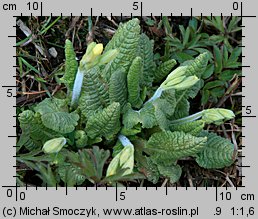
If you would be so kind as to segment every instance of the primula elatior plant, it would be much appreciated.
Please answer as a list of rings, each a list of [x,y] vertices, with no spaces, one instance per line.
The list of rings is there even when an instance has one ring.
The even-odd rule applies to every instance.
[[[182,171],[177,163],[181,158],[192,157],[202,168],[222,168],[231,165],[234,161],[234,146],[230,141],[217,135],[204,130],[205,125],[211,123],[219,125],[228,120],[234,118],[234,113],[229,110],[220,108],[203,110],[189,116],[190,105],[188,100],[195,97],[203,85],[201,78],[210,57],[208,53],[202,53],[193,60],[185,61],[179,67],[175,60],[170,60],[158,64],[154,61],[153,42],[144,33],[140,33],[139,19],[132,19],[126,23],[121,24],[113,37],[104,49],[102,44],[90,43],[78,66],[72,43],[66,39],[65,50],[65,73],[61,80],[67,88],[67,96],[63,100],[55,97],[46,99],[20,114],[19,121],[22,132],[18,145],[23,146],[30,152],[17,159],[39,170],[39,176],[48,186],[65,183],[69,186],[80,185],[87,182],[112,185],[119,182],[145,178],[153,183],[157,183],[160,177],[166,177],[172,182],[178,182]],[[113,158],[110,160],[110,151],[113,151]],[[34,160],[39,162],[33,165]]]

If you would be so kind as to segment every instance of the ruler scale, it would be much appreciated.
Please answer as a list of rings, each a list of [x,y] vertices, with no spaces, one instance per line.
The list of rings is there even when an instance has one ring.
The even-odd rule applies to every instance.
[[[1,162],[0,215],[7,218],[15,217],[20,218],[61,218],[65,217],[80,218],[112,218],[116,217],[147,218],[151,217],[156,218],[164,217],[185,218],[236,218],[257,218],[257,203],[255,199],[257,195],[257,155],[258,149],[256,145],[257,103],[256,90],[257,76],[256,72],[258,68],[256,51],[258,35],[257,28],[257,4],[256,0],[228,1],[217,0],[213,1],[198,0],[194,1],[183,0],[179,1],[146,1],[115,0],[90,2],[80,0],[74,2],[64,1],[16,1],[6,0],[0,3],[1,17],[1,32],[0,36],[2,52],[1,97],[2,106],[1,115],[1,137],[2,143],[0,157]],[[16,182],[16,148],[16,102],[14,70],[18,67],[16,63],[16,18],[24,16],[92,16],[122,16],[136,17],[149,16],[199,16],[237,16],[241,17],[242,37],[242,65],[238,67],[242,70],[242,136],[243,144],[240,148],[242,152],[238,157],[242,159],[238,166],[241,170],[242,186],[232,187],[166,187],[117,187],[81,187],[77,186],[72,188],[66,186],[62,187],[33,187],[27,184],[23,187],[19,187]]]

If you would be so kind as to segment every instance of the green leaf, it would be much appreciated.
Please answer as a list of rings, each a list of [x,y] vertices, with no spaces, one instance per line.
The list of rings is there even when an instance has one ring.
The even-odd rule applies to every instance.
[[[55,187],[57,185],[57,181],[55,175],[52,170],[49,164],[47,167],[43,164],[41,163],[37,163],[36,165],[37,167],[38,172],[39,170],[39,174],[36,175],[43,181],[43,185],[47,185],[49,187]]]
[[[225,83],[225,82],[218,80],[213,80],[215,81],[211,81],[207,83],[206,84],[203,88],[205,90],[211,89],[217,87],[224,87]]]
[[[236,75],[241,75],[242,71],[241,73],[241,70],[235,70],[231,69],[233,70],[224,70],[224,71],[220,73],[219,78],[221,80],[226,81],[230,81],[236,73]]]
[[[145,158],[145,162],[142,166],[141,164],[141,168],[140,170],[145,173],[143,174],[148,178],[146,179],[154,184],[156,184],[158,182],[160,175],[157,165],[152,161],[150,157],[143,157]]]
[[[212,20],[213,23],[215,27],[223,33],[225,32],[224,26],[223,23],[223,18],[222,20],[220,16],[214,16]]]
[[[237,62],[242,52],[242,48],[241,47],[237,47],[235,48],[234,48],[229,58],[225,64],[225,68],[233,68],[240,67],[238,66],[242,64]]]
[[[210,89],[210,95],[214,97],[215,98],[222,97],[225,93],[225,88],[217,87],[216,88]]]
[[[214,64],[209,64],[206,68],[202,75],[203,80],[204,79],[208,79],[210,76],[211,78],[211,76],[214,72]]]
[[[103,174],[103,169],[106,162],[110,155],[110,154],[109,150],[99,149],[99,147],[95,146],[93,146],[92,150],[89,150],[88,152],[90,155],[92,162],[93,162],[96,169],[98,179],[99,178],[101,178]]]
[[[192,76],[196,75],[199,79],[201,77],[207,66],[207,65],[209,58],[209,54],[206,52],[205,52],[196,57],[195,59],[190,61],[183,64],[184,65],[188,66],[187,72],[186,75],[188,76]]]
[[[206,143],[207,139],[206,137],[196,137],[186,133],[181,132],[161,131],[163,132],[154,133],[150,138],[147,143],[146,148],[146,152],[150,155],[152,159],[158,162],[163,162],[169,164],[167,165],[171,164],[181,158],[195,155],[202,150]]]
[[[138,111],[136,111],[132,109],[130,104],[129,103],[126,107],[125,113],[124,113],[122,122],[125,128],[127,129],[131,129],[136,125],[139,123],[140,123],[140,112]]]
[[[116,102],[120,103],[121,108],[123,109],[123,108],[127,102],[127,89],[126,76],[127,76],[126,72],[122,69],[118,69],[117,71],[113,73],[110,79],[109,84],[109,97],[110,103]]]
[[[56,132],[51,129],[48,128],[43,125],[40,113],[34,113],[34,112],[30,110],[26,110],[19,114],[19,118],[20,126],[22,130],[22,135],[18,143],[21,146],[25,145],[24,146],[29,150],[33,150],[39,148],[41,148],[45,142],[51,139],[58,137],[62,137],[61,133]]]
[[[186,96],[187,96],[187,91],[183,91],[185,92],[179,92],[181,93],[177,92],[176,95],[176,106],[175,111],[173,117],[173,119],[177,119],[185,117],[189,115],[190,104],[189,103]]]
[[[137,51],[140,37],[140,32],[139,19],[135,18],[122,25],[119,29],[115,34],[106,47],[104,52],[106,52],[111,49],[118,49],[119,51],[118,55],[117,55],[111,63],[109,67],[108,71],[105,72],[104,78],[108,81],[114,72],[122,67],[127,71],[128,71],[129,67],[136,56]]]
[[[61,81],[64,82],[69,90],[72,91],[75,78],[78,67],[78,63],[76,59],[76,55],[71,41],[67,39],[65,42],[65,73],[63,77],[62,79],[61,77]]]
[[[201,94],[202,92],[202,97],[201,102],[202,104],[206,104],[208,102],[210,94],[209,90],[202,90]]]
[[[158,170],[162,176],[166,177],[171,181],[169,182],[174,183],[176,182],[180,179],[182,172],[182,170],[180,166],[178,165],[157,165],[158,169]]]
[[[85,129],[88,136],[92,138],[105,136],[108,139],[114,137],[112,136],[118,133],[120,129],[120,123],[119,118],[120,120],[120,104],[115,102],[112,103],[112,104],[100,111],[96,113],[90,117],[89,118],[86,125],[86,129]]]
[[[153,48],[154,46],[154,41],[149,39],[147,35],[143,33],[143,34],[140,35],[140,39],[139,40],[137,56],[139,56],[142,58],[143,66],[143,76],[141,81],[141,85],[146,86],[148,87],[152,85],[153,80],[154,76],[154,71],[156,67],[154,60]]]
[[[143,108],[140,111],[139,121],[142,125],[142,128],[151,128],[158,124],[155,113],[155,109],[152,103],[148,102],[150,103],[145,104]]]
[[[182,63],[188,60],[192,60],[193,58],[194,57],[184,52],[178,52],[176,53],[175,53],[170,57],[176,60],[180,63]]]
[[[187,42],[188,44],[190,33],[190,29],[188,26],[183,36],[183,46],[186,46]]]
[[[84,149],[78,153],[71,152],[70,151],[68,155],[69,161],[74,167],[76,167],[77,174],[79,174],[79,176],[83,176],[85,177],[93,183],[95,182],[96,183],[100,182],[103,176],[103,169],[106,162],[110,155],[110,153],[108,150],[100,149],[96,146],[95,146],[91,149]]]
[[[204,127],[205,123],[201,120],[197,120],[197,121],[190,122],[182,124],[171,124],[169,125],[170,131],[174,132],[175,131],[181,131],[185,133],[188,133],[194,136],[198,136],[200,134]]]
[[[198,154],[196,160],[198,164],[202,167],[207,168],[223,168],[227,166],[229,166],[234,163],[235,158],[235,154],[234,145],[228,140],[216,135],[216,134],[206,132],[206,133],[201,136],[207,136],[207,143],[203,150],[199,153]]]
[[[66,100],[57,99],[55,98],[51,99],[47,98],[35,107],[35,111],[41,114],[42,123],[43,123],[45,127],[46,127],[62,134],[64,134],[69,133],[73,131],[77,125],[77,121],[79,120],[79,115],[75,112],[70,113],[68,112],[68,108],[66,102]]]
[[[217,44],[223,42],[224,38],[224,36],[222,35],[211,35],[209,38],[209,40],[213,42],[213,44]]]
[[[47,98],[45,99],[34,107],[35,112],[39,112],[41,115],[54,112],[60,112],[58,111],[64,112],[68,112],[68,105],[66,100],[64,99],[51,98]]]
[[[77,166],[73,165],[70,163],[64,163],[63,165],[59,165],[57,171],[62,181],[69,187],[76,186],[74,185],[79,185],[83,184],[83,183],[86,179],[86,178],[82,173],[81,169]]]
[[[75,141],[77,149],[78,148],[82,148],[86,146],[88,142],[88,137],[86,133],[82,130],[76,130],[74,134]]]
[[[176,65],[176,61],[174,59],[170,59],[170,60],[164,62],[155,70],[154,77],[154,82],[159,82],[163,80],[171,71],[174,66]]]
[[[48,128],[60,133],[64,134],[72,132],[74,130],[78,123],[77,123],[79,119],[79,115],[78,114],[74,112],[70,113],[64,112],[54,112],[52,113],[47,113],[42,115],[42,121],[45,127],[46,126]]]
[[[94,67],[87,71],[85,75],[84,76],[83,84],[81,94],[79,101],[79,107],[83,115],[87,118],[88,118],[95,113],[100,110],[101,110],[107,106],[109,102],[108,85],[101,76],[99,67]]]
[[[142,103],[142,101],[140,97],[140,81],[142,77],[143,71],[142,58],[140,57],[136,57],[133,61],[129,69],[128,75],[127,76],[128,94],[128,100],[132,107],[139,108],[141,107]]]
[[[229,32],[236,32],[234,31],[238,30],[239,26],[238,25],[239,21],[241,21],[241,18],[237,16],[233,16],[228,25],[227,30]]]
[[[215,73],[217,73],[221,72],[223,67],[222,64],[222,55],[220,50],[215,44],[213,47],[214,54],[215,68]]]

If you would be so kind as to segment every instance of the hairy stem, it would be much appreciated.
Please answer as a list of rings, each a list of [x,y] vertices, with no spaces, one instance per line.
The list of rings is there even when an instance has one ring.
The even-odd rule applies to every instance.
[[[162,95],[163,90],[160,86],[155,92],[153,96],[147,101],[146,100],[145,104],[149,102],[155,101],[157,99]]]
[[[79,99],[80,95],[83,82],[83,79],[84,75],[82,71],[81,72],[79,67],[78,69],[74,83],[72,94],[71,106],[73,107],[73,108],[77,106]]]
[[[129,146],[134,147],[133,145],[127,137],[121,134],[118,136],[118,138],[124,147],[125,147]]]
[[[188,122],[191,122],[196,120],[202,117],[203,111],[196,113],[192,115],[179,119],[172,121],[171,124],[180,124]]]

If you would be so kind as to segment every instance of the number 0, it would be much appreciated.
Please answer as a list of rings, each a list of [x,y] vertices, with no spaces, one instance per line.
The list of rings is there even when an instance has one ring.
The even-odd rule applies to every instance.
[[[238,2],[233,2],[233,10],[238,10]]]

